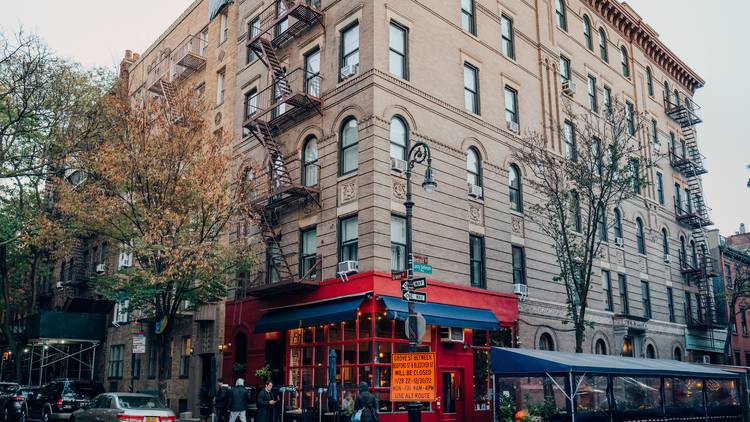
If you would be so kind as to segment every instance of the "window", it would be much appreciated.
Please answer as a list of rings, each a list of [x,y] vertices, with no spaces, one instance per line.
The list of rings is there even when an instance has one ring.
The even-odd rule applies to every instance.
[[[620,213],[618,209],[614,209],[614,234],[616,238],[622,238],[622,233],[621,218]]]
[[[581,216],[580,197],[577,191],[571,191],[570,206],[570,210],[572,222],[572,229],[576,232],[581,232]]]
[[[686,291],[685,294],[685,312],[687,317],[692,319],[693,318],[692,305],[692,300],[690,292]]]
[[[599,240],[603,242],[607,241],[606,215],[603,205],[600,204],[597,210],[597,228]]]
[[[316,48],[315,50],[305,56],[305,92],[309,95],[316,97],[319,97],[320,93],[320,50]]]
[[[506,85],[505,90],[505,100],[506,118],[506,122],[512,122],[518,124],[517,97],[517,91],[513,89]]]
[[[391,270],[394,272],[402,271],[406,269],[406,219],[400,216],[392,215],[391,218]]]
[[[746,352],[744,353],[745,357],[745,365],[746,367],[750,367],[750,353]]]
[[[467,180],[468,184],[477,186],[481,186],[481,163],[479,155],[475,148],[472,147],[468,149],[467,156]]]
[[[287,17],[283,19],[276,24],[274,28],[275,34],[277,37],[288,29],[289,23],[288,15]],[[276,3],[276,17],[277,19],[287,13],[286,2],[282,0],[274,0]]]
[[[676,141],[674,132],[670,132],[670,160],[676,160]]]
[[[182,352],[180,358],[180,370],[179,377],[185,377],[189,375],[190,364],[191,350],[191,337],[182,337]]]
[[[646,348],[646,356],[644,356],[648,359],[656,359],[656,354],[653,345],[649,344]]]
[[[514,46],[514,39],[513,20],[506,16],[507,15],[502,15],[501,20],[501,26],[502,44],[503,54],[511,59],[515,59]]]
[[[668,82],[665,78],[664,85],[664,98],[667,103],[671,102],[670,101],[670,91]],[[671,107],[671,105],[667,106],[670,107]]]
[[[303,153],[304,163],[303,162],[304,170],[304,178],[303,182],[305,186],[314,187],[318,185],[318,155],[317,138],[313,136],[306,142]]]
[[[595,354],[603,355],[607,354],[606,350],[606,346],[603,340],[601,339],[600,339],[596,341],[595,348]]]
[[[596,78],[589,76],[588,79],[588,87],[589,105],[592,112],[598,112],[598,103],[596,87]]]
[[[341,61],[340,66],[341,68],[352,65],[353,66],[359,64],[359,27],[358,23],[342,31],[341,56]],[[342,81],[341,77],[339,77],[339,81]]]
[[[602,27],[599,30],[599,39],[600,57],[603,61],[608,62],[608,55],[607,42],[606,35]]]
[[[696,316],[698,321],[702,323],[703,321],[703,314],[701,297],[696,293],[695,295],[696,305]]]
[[[657,178],[657,191],[658,201],[660,205],[664,205],[665,204],[664,195],[663,182],[663,178],[662,174],[657,172],[656,174]]]
[[[594,173],[598,176],[602,176],[602,162],[601,145],[601,141],[598,137],[593,137],[592,142],[592,156],[594,160]]]
[[[687,187],[686,187],[684,190],[685,196],[685,206],[687,214],[692,214],[691,192]]]
[[[124,350],[124,345],[116,345],[110,347],[109,366],[108,377],[123,377]]]
[[[676,106],[680,106],[680,98],[679,93],[677,89],[675,89],[674,92],[674,101]]]
[[[357,170],[358,166],[358,128],[356,118],[349,118],[342,126],[341,132],[340,167],[339,175],[344,175]]]
[[[740,353],[739,351],[735,351],[734,354],[734,360],[733,365],[739,366],[741,365],[740,360]]]
[[[684,159],[685,159],[687,155],[686,152],[686,144],[683,138],[682,140],[681,138],[680,142],[681,158]]]
[[[686,268],[687,259],[686,258],[686,247],[685,238],[681,236],[680,239],[680,264],[681,268]]]
[[[340,262],[347,261],[358,261],[358,217],[356,216],[355,216],[340,220],[340,243],[339,247],[340,253]]]
[[[639,254],[645,254],[645,241],[643,228],[643,224],[640,218],[636,218],[636,230],[637,248]]]
[[[462,22],[462,28],[473,35],[476,35],[475,10],[474,0],[461,0]]]
[[[641,192],[641,186],[640,167],[640,163],[636,159],[632,159],[631,164],[632,177],[633,187],[633,191],[640,196]]]
[[[557,25],[563,30],[567,31],[567,27],[566,10],[564,0],[556,0],[556,9]]]
[[[652,98],[654,94],[653,83],[652,73],[650,67],[647,67],[646,70],[648,95]]]
[[[604,310],[612,312],[614,311],[612,299],[611,278],[610,272],[607,270],[602,270],[602,284],[604,300]]]
[[[513,275],[513,284],[526,284],[525,272],[524,249],[521,247],[516,246],[512,246],[512,253]]]
[[[654,119],[652,119],[651,122],[652,142],[655,150],[659,148],[659,142],[657,128],[657,121]]]
[[[670,254],[669,253],[669,246],[668,237],[666,229],[662,229],[662,234],[663,252],[665,256]]]
[[[673,298],[673,294],[672,289],[671,287],[667,287],[667,294],[669,321],[674,323],[675,322],[676,322],[675,316],[675,312]]]
[[[565,82],[570,80],[570,60],[564,56],[560,56],[560,68],[561,82]]]
[[[307,280],[317,280],[317,272],[313,270],[317,261],[317,229],[315,228],[301,232],[301,259],[300,278],[303,278]]]
[[[555,351],[554,350],[554,344],[550,335],[546,333],[545,333],[540,336],[539,345],[539,350]],[[557,0],[560,1],[562,0]]]
[[[745,309],[740,309],[740,316],[742,331],[742,335],[744,336],[748,336],[747,323]]]
[[[731,269],[730,265],[725,263],[724,267],[725,289],[730,290],[734,289],[733,288],[732,278],[731,273]]]
[[[683,214],[682,204],[681,197],[681,187],[679,183],[675,183],[675,204],[678,209],[676,214]]]
[[[566,120],[564,123],[565,150],[566,158],[572,161],[576,161],[577,159],[576,143],[574,127],[572,123]]]
[[[389,65],[390,73],[396,76],[404,79],[408,79],[407,72],[408,67],[407,62],[407,28],[404,27],[392,21],[390,24],[389,47]]]
[[[201,33],[200,36],[201,56],[203,57],[207,57],[208,36],[208,31],[206,30],[207,31]]]
[[[678,361],[682,361],[682,350],[678,347],[676,347],[674,351],[674,360]]]
[[[395,116],[391,119],[390,136],[390,157],[402,160],[406,160],[407,149],[408,145],[408,133],[406,125],[401,118]]]
[[[621,48],[621,55],[622,73],[624,77],[629,78],[630,78],[629,60],[628,55],[627,49],[623,45]]]
[[[641,285],[642,294],[643,314],[643,318],[651,318],[651,307],[650,296],[649,285],[648,281],[641,280]]]
[[[226,14],[221,14],[221,26],[220,41],[219,45],[223,44],[227,39],[228,37],[228,19]]]
[[[736,316],[732,319],[731,324],[731,333],[734,335],[738,335],[737,325],[736,320]]]
[[[593,51],[593,45],[590,22],[588,16],[584,15],[583,18],[583,26],[585,46],[590,50]]]
[[[217,94],[217,106],[220,105],[224,104],[225,94],[225,82],[226,76],[224,72],[223,72],[218,75]]]
[[[604,96],[604,102],[605,110],[608,114],[611,113],[612,102],[611,99],[611,90],[608,86],[604,86],[603,90]]]
[[[626,113],[627,125],[628,135],[635,136],[634,110],[633,103],[626,102]]]
[[[696,252],[695,241],[691,239],[690,243],[691,249],[691,260],[692,268],[694,269],[698,269],[697,257]]]
[[[257,89],[253,88],[248,92],[244,95],[245,113],[244,117],[246,121],[252,118],[256,115],[258,109],[257,104]]]
[[[512,164],[509,169],[509,193],[510,209],[517,212],[523,212],[522,207],[521,182],[520,177],[520,173],[516,165]]]
[[[256,17],[248,23],[249,39],[253,39],[259,34],[260,30],[260,18]],[[246,48],[246,64],[249,64],[257,58],[257,56],[253,50],[248,46]]]
[[[629,312],[627,285],[626,276],[623,274],[618,274],[619,287],[620,303],[620,309],[621,313],[626,314],[630,313]]]
[[[149,344],[149,354],[148,371],[147,375],[149,379],[153,379],[156,375],[157,361],[157,355],[156,351],[157,347],[156,343],[152,341]]]
[[[479,111],[478,77],[478,70],[466,62],[464,65],[464,77],[465,99],[465,108],[466,110],[476,114],[480,114]]]
[[[470,235],[469,243],[470,241],[470,281],[471,287],[486,288],[484,277],[484,239],[480,236]]]
[[[132,370],[134,379],[140,379],[141,367],[141,353],[134,353],[133,356],[133,366]]]

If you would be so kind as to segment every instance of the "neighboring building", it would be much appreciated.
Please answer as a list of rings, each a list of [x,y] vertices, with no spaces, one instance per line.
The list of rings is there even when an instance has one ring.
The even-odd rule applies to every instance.
[[[364,380],[374,385],[383,421],[403,419],[404,405],[389,402],[390,354],[407,348],[402,321],[406,306],[390,273],[404,269],[405,178],[401,171],[411,145],[421,140],[429,145],[438,188],[430,197],[418,188],[425,164],[415,165],[414,253],[429,259],[427,299],[428,334],[420,349],[438,352],[438,394],[444,398],[443,411],[426,404],[424,420],[441,420],[453,411],[466,420],[490,421],[492,407],[484,365],[489,345],[573,351],[574,339],[569,325],[561,325],[566,310],[563,285],[551,282],[558,271],[548,239],[523,215],[534,198],[527,169],[513,159],[520,129],[539,130],[550,115],[563,120],[561,95],[567,95],[583,109],[599,109],[616,96],[638,112],[649,111],[656,131],[633,133],[651,158],[665,157],[648,176],[652,184],[608,216],[619,223],[609,234],[590,299],[588,316],[597,326],[586,331],[585,352],[722,363],[723,329],[715,314],[709,280],[718,270],[707,254],[705,227],[711,224],[699,178],[705,171],[697,144],[695,124],[701,122],[691,95],[705,82],[668,49],[629,6],[615,1],[493,2],[468,0],[445,3],[245,0],[239,4],[235,96],[235,150],[256,160],[263,170],[246,174],[259,189],[251,199],[256,208],[258,227],[237,227],[230,237],[232,242],[257,241],[266,245],[266,258],[252,271],[237,275],[235,300],[227,303],[224,378],[245,377],[258,386],[254,371],[268,363],[274,382],[308,389],[291,403],[295,406],[317,406],[317,388],[327,385],[326,369],[328,350],[337,350],[340,383],[350,385]],[[549,132],[550,152],[564,157],[563,140]],[[528,297],[513,295],[528,289]]]

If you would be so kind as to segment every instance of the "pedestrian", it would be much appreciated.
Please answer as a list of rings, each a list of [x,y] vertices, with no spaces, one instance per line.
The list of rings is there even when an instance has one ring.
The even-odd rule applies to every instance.
[[[230,390],[228,385],[222,377],[217,380],[217,391],[214,403],[217,413],[217,422],[229,422],[229,407],[232,393]]]
[[[268,379],[265,383],[265,387],[258,395],[257,403],[258,409],[256,422],[273,422],[273,408],[277,401],[273,398],[271,391],[273,387],[273,382]]]
[[[243,378],[238,378],[234,386],[231,390],[231,394],[229,404],[230,415],[229,416],[229,422],[235,422],[238,417],[241,422],[246,422],[246,412],[248,407],[248,403],[251,399],[250,392],[245,388]]]
[[[354,402],[354,408],[355,412],[361,409],[363,409],[360,422],[380,422],[377,413],[375,396],[370,393],[367,382],[360,382],[359,387],[359,391]]]

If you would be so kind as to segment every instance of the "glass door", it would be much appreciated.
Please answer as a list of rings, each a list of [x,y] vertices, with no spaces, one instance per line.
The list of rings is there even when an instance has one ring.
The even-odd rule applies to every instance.
[[[440,389],[442,402],[442,407],[441,412],[443,421],[458,422],[463,422],[464,418],[463,381],[463,370],[459,369],[442,370],[440,379],[441,383]]]

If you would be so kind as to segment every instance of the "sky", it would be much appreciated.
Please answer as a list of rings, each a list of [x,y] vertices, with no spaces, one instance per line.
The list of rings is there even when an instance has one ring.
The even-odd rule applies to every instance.
[[[627,0],[628,4],[660,35],[660,39],[684,62],[706,81],[706,85],[698,90],[694,99],[701,107],[703,122],[697,126],[698,141],[705,156],[709,173],[702,177],[707,205],[713,209],[714,228],[719,228],[723,235],[733,235],[744,221],[750,227],[750,190],[746,185],[750,176],[750,140],[744,133],[746,120],[750,121],[750,86],[743,71],[750,68],[750,55],[746,54],[750,38],[750,26],[747,21],[750,11],[750,0]],[[61,55],[72,58],[88,66],[105,66],[115,71],[127,48],[141,54],[186,9],[192,4],[193,0],[50,0],[22,1],[0,0],[0,27],[16,30],[20,22],[27,29],[36,31]]]

